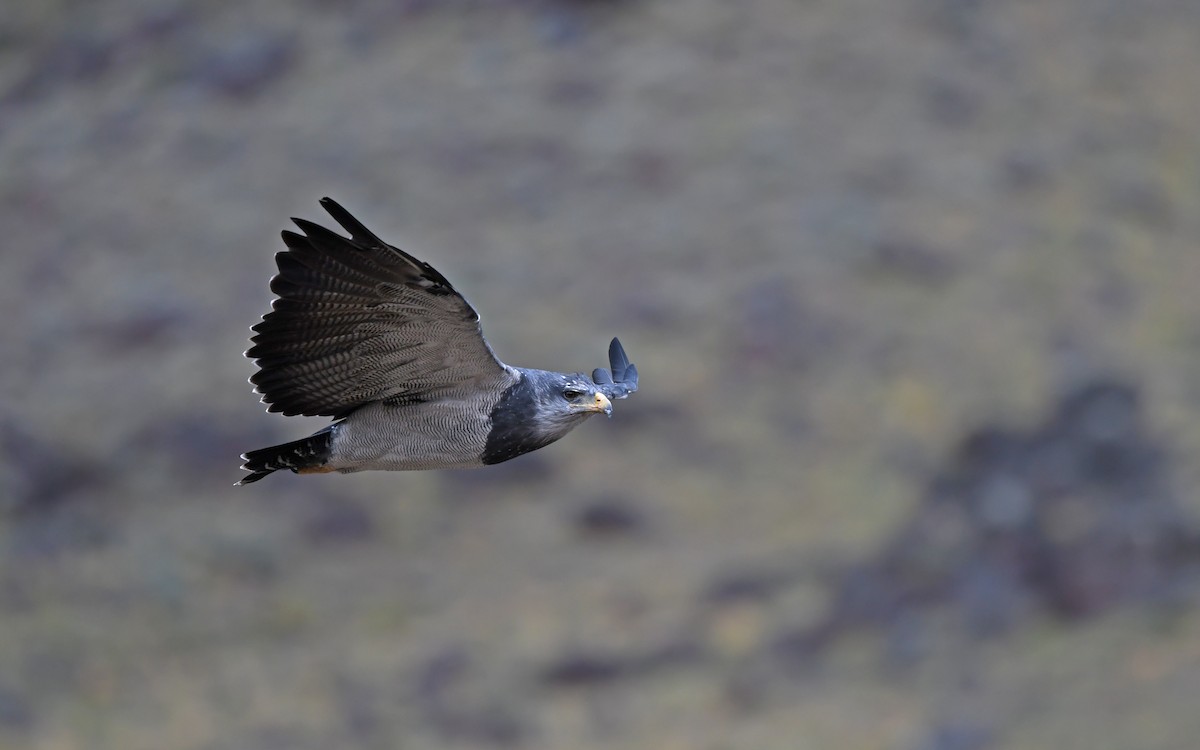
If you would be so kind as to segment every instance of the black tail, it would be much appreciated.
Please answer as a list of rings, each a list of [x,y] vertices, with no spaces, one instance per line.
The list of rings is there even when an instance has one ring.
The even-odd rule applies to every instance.
[[[330,426],[306,438],[249,452],[242,455],[243,462],[241,469],[252,472],[235,484],[243,485],[258,481],[274,471],[286,469],[299,473],[309,470],[320,470],[329,459],[331,443],[336,425]]]

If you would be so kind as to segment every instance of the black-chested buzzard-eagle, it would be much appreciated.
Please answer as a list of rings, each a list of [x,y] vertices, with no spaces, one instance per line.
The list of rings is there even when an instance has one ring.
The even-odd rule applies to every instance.
[[[610,371],[598,367],[591,376],[512,367],[497,359],[482,334],[478,314],[438,270],[378,238],[335,201],[325,197],[320,203],[348,234],[349,238],[303,219],[292,219],[304,234],[284,230],[281,236],[288,249],[275,255],[279,271],[269,286],[278,297],[257,326],[247,354],[260,368],[250,379],[270,412],[334,417],[336,422],[304,439],[245,453],[242,468],[249,472],[238,484],[254,482],[279,469],[311,473],[477,467],[505,461],[554,442],[594,413],[612,414],[612,402],[637,390],[638,374],[615,337],[609,346]]]

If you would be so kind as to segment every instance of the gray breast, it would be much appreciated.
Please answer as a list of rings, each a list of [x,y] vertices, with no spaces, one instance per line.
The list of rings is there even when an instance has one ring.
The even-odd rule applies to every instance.
[[[432,401],[402,404],[375,403],[364,406],[347,417],[340,426],[332,450],[330,465],[344,472],[367,470],[418,470],[442,468],[465,468],[482,466],[491,430],[491,415],[503,392],[496,389],[471,389],[444,395]]]

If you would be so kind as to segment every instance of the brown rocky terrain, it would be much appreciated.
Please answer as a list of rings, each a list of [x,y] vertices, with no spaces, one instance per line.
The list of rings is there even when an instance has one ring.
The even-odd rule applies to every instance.
[[[1192,748],[1200,731],[1199,494],[1200,460],[1200,6],[1181,0],[895,0],[387,0],[274,2],[17,1],[0,18],[0,394],[0,748],[242,750],[340,747],[989,750]],[[382,236],[435,265],[475,303],[496,351],[512,364],[590,371],[618,334],[642,373],[642,391],[549,449],[479,472],[282,477],[235,489],[240,451],[305,435],[323,422],[266,415],[248,387],[247,330],[267,309],[272,258],[289,215],[319,219],[321,195],[334,196]]]

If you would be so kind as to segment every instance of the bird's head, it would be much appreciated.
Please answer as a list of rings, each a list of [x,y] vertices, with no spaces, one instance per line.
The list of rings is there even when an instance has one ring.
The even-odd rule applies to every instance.
[[[611,371],[598,367],[590,377],[583,373],[563,373],[523,368],[513,368],[521,375],[519,381],[506,390],[491,412],[491,428],[483,458],[483,463],[497,463],[545,446],[559,439],[592,415],[602,413],[611,417],[613,400],[625,398],[637,390],[638,378],[636,367],[629,362],[619,342],[613,338],[609,351]]]
[[[612,415],[612,402],[587,375],[580,373],[563,373],[535,370],[523,370],[530,386],[533,403],[528,426],[546,442],[557,440],[589,417],[598,414]]]
[[[638,388],[638,369],[631,363],[619,341],[614,337],[609,346],[609,360],[611,371],[598,367],[590,377],[582,372],[569,374],[535,371],[539,421],[548,427],[547,432],[553,432],[560,436],[591,415],[601,413],[612,417],[612,400],[626,398]]]
[[[550,376],[543,382],[539,398],[540,411],[545,416],[574,424],[592,415],[602,413],[608,416],[612,415],[612,404],[610,400],[587,375],[580,373],[546,373]]]

